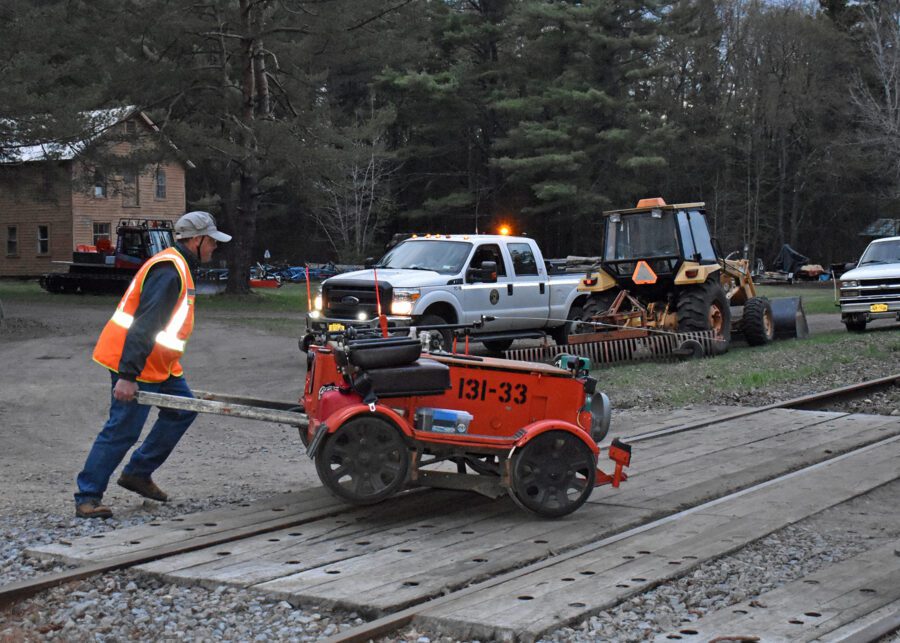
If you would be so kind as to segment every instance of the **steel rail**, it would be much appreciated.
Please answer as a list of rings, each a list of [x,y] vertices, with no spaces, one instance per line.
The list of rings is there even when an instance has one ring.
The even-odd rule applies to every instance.
[[[876,379],[832,389],[758,407],[753,407],[710,419],[691,422],[623,438],[630,444],[688,431],[749,416],[776,409],[790,408],[797,409],[806,409],[815,408],[817,403],[828,400],[857,396],[863,393],[889,387],[893,385],[900,385],[900,373]],[[609,447],[607,443],[600,445],[601,449]]]
[[[250,525],[228,529],[218,533],[192,539],[189,544],[183,543],[159,546],[139,553],[129,554],[99,562],[82,565],[66,570],[0,586],[0,608],[4,608],[19,600],[30,597],[44,590],[101,573],[119,570],[205,548],[248,538],[296,526],[324,518],[341,514],[355,508],[349,505],[338,505],[332,510],[323,509],[305,517],[278,518]]]
[[[0,586],[0,609],[48,589],[101,573],[124,569],[150,562],[295,526],[326,517],[337,515],[353,509],[351,505],[341,505],[330,511],[323,509],[309,516],[276,519],[248,526],[232,528],[219,533],[193,539],[189,545],[184,543],[161,546],[141,553],[129,554],[104,561],[80,566],[59,572]],[[431,606],[473,590],[495,585],[527,571],[533,571],[613,542],[691,513],[701,507],[710,507],[726,498],[732,498],[811,469],[894,440],[894,438],[868,445],[799,470],[633,529],[505,574],[485,582],[381,618],[340,634],[328,641],[363,641],[406,625],[425,606]],[[796,408],[837,397],[842,397],[893,385],[900,381],[900,374],[897,374],[726,415],[638,435],[627,438],[629,443],[642,441],[713,425],[779,408]],[[296,425],[303,424],[306,418],[300,412],[266,409],[272,415],[264,419]],[[143,403],[170,402],[170,396],[144,395]],[[240,398],[231,398],[226,403],[230,408],[222,414],[250,417],[239,412],[234,414],[235,406],[231,401]],[[216,399],[212,394],[201,392],[201,396]],[[241,397],[240,402],[260,402]],[[226,400],[219,396],[220,404]],[[198,410],[192,404],[191,410]]]

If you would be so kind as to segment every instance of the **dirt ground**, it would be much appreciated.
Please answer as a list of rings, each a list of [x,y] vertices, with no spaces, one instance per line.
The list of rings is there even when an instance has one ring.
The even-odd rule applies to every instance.
[[[77,298],[61,297],[50,304],[4,302],[6,328],[0,332],[0,454],[0,515],[37,511],[69,513],[73,506],[74,481],[108,412],[110,385],[108,373],[90,359],[97,335],[111,312],[104,306],[81,304]],[[177,501],[191,498],[260,496],[320,484],[293,427],[201,414],[154,479]],[[196,329],[183,362],[188,382],[195,389],[281,400],[296,400],[303,385],[306,361],[297,348],[297,334],[277,334],[234,324],[224,312],[217,318],[198,310]],[[139,509],[142,500],[112,484],[105,498],[120,513]],[[155,416],[153,412],[145,428],[145,434]]]
[[[109,409],[109,378],[105,370],[92,362],[90,356],[96,337],[111,312],[111,307],[77,297],[62,296],[37,303],[4,301],[5,327],[0,330],[0,475],[0,516],[33,511],[68,513],[72,508],[75,478]],[[210,415],[200,415],[155,479],[176,501],[207,498],[247,499],[319,484],[312,461],[307,458],[294,428]],[[278,316],[296,318],[296,324],[278,324],[285,330],[274,332],[236,322],[235,313],[205,311],[198,305],[196,328],[183,363],[192,389],[280,400],[296,400],[302,388],[306,361],[296,346],[303,324],[301,314]],[[112,484],[105,498],[121,516],[141,509],[142,500]],[[838,315],[818,315],[809,318],[812,333],[842,328]],[[614,414],[614,429],[622,427],[629,417]]]

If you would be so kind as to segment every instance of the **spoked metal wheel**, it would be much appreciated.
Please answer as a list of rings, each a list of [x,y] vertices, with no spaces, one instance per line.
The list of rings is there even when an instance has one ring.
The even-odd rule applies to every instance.
[[[318,474],[324,485],[341,498],[357,504],[369,504],[379,502],[394,494],[405,484],[409,466],[408,449],[399,430],[389,422],[377,417],[364,416],[355,418],[345,423],[329,436],[317,453],[316,466]]]
[[[586,501],[593,489],[596,465],[594,455],[589,447],[576,436],[566,431],[550,431],[535,437],[513,455],[511,486],[509,492],[518,505],[529,511],[544,517],[559,517],[574,511]]]

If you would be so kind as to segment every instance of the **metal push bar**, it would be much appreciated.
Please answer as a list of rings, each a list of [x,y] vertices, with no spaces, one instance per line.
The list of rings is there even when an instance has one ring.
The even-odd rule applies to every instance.
[[[255,420],[281,423],[303,428],[308,427],[309,419],[297,403],[292,403],[211,393],[200,391],[194,391],[195,398],[191,398],[144,391],[138,391],[136,398],[137,403],[146,405],[236,417]]]

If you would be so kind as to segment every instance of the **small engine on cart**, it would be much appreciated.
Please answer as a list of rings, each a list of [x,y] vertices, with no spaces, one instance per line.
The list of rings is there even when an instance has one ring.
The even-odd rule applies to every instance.
[[[524,509],[545,517],[559,517],[574,511],[587,500],[595,486],[610,484],[617,487],[627,476],[622,469],[630,464],[631,447],[616,440],[607,450],[615,469],[608,475],[598,468],[599,442],[607,435],[610,419],[610,401],[588,374],[590,365],[586,358],[562,356],[552,365],[441,352],[425,353],[419,340],[403,337],[353,339],[344,334],[309,348],[304,404],[310,425],[301,434],[323,484],[338,496],[353,503],[368,504],[384,500],[407,486],[428,486],[472,490],[493,497],[507,493]]]

